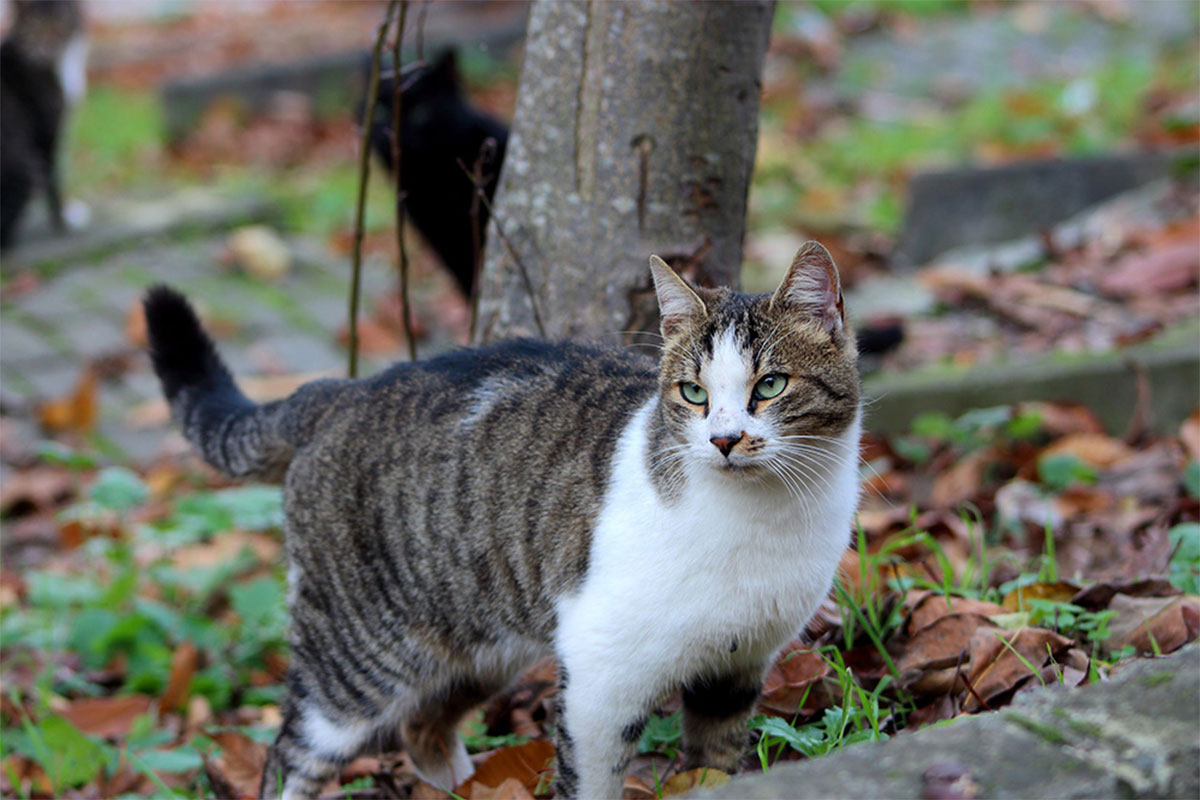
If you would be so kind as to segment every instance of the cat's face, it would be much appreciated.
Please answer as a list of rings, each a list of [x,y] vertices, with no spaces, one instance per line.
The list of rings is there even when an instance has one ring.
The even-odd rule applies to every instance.
[[[771,295],[747,295],[724,289],[694,291],[660,261],[653,266],[663,322],[664,343],[660,371],[660,388],[664,419],[672,435],[672,454],[687,462],[707,466],[734,477],[803,474],[829,458],[827,443],[844,432],[854,422],[859,410],[860,389],[854,336],[844,325],[837,272],[823,247],[810,242],[801,249],[779,289]]]

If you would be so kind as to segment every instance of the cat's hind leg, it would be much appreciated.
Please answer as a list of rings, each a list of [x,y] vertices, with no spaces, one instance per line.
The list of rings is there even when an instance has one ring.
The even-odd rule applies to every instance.
[[[483,702],[502,686],[482,683],[471,679],[462,679],[439,691],[426,694],[403,716],[400,731],[404,746],[418,774],[423,780],[444,791],[451,792],[475,771],[457,731],[461,718],[469,711]]]
[[[343,766],[359,754],[379,729],[378,721],[367,718],[336,718],[323,711],[315,704],[304,706],[289,701],[285,704],[283,723],[275,741],[269,750],[260,785],[259,797],[292,800],[317,797],[328,782],[336,778]]]
[[[326,784],[337,777],[342,767],[370,746],[379,744],[386,738],[382,733],[394,730],[400,696],[383,685],[376,686],[358,685],[326,671],[329,663],[314,658],[303,636],[293,640],[293,663],[288,675],[288,694],[283,706],[283,720],[275,741],[269,749],[260,787],[260,797],[293,800],[317,797]]]

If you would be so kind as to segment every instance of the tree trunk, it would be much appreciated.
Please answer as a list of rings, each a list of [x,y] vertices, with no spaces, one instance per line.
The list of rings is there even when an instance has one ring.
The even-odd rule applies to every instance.
[[[746,199],[756,149],[761,74],[773,13],[773,1],[716,2],[592,0],[533,4],[515,114],[485,253],[476,339],[483,341],[512,335],[583,336],[616,339],[621,331],[654,329],[658,317],[647,259],[654,252],[699,286],[736,285],[741,265]]]

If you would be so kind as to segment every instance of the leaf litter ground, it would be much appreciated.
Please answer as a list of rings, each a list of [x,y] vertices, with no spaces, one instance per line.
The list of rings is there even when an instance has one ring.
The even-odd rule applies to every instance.
[[[846,552],[837,586],[805,634],[787,647],[770,672],[749,734],[755,743],[746,768],[758,769],[1004,706],[1023,688],[1060,683],[1082,687],[1102,680],[1119,659],[1171,653],[1200,633],[1200,411],[1187,420],[1176,435],[1128,442],[1107,436],[1089,412],[1073,405],[1023,404],[950,419],[929,415],[904,437],[867,438],[863,473],[868,487],[854,547]],[[3,510],[10,533],[0,578],[0,632],[4,639],[0,787],[6,796],[253,795],[265,748],[277,724],[286,662],[279,494],[273,487],[232,487],[188,456],[164,460],[140,475],[121,467],[102,467],[81,451],[47,444],[3,491]],[[457,791],[463,797],[529,797],[548,793],[556,680],[554,663],[544,661],[467,718],[462,728],[479,771]],[[643,736],[625,785],[627,797],[665,796],[722,777],[714,773],[679,773],[679,697],[667,698]],[[344,796],[445,796],[418,782],[402,751],[369,754],[346,766],[339,791]]]

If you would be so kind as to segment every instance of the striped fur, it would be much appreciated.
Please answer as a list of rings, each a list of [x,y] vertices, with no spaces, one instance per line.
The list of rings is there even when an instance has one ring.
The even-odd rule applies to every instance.
[[[399,365],[366,380],[314,382],[279,403],[256,406],[239,392],[184,298],[161,286],[145,300],[153,360],[176,419],[203,457],[227,473],[284,479],[292,656],[283,723],[263,774],[263,796],[312,797],[363,749],[400,739],[423,777],[448,790],[467,778],[471,767],[455,731],[459,719],[541,654],[555,653],[561,661],[557,790],[559,797],[613,797],[647,715],[666,692],[685,686],[685,745],[689,761],[733,768],[745,740],[744,724],[772,655],[801,628],[829,586],[857,498],[858,382],[854,344],[825,308],[810,310],[781,291],[769,297],[690,288],[664,266],[655,268],[667,335],[659,364],[630,353],[578,344],[521,340]],[[787,375],[787,388],[768,400],[752,391],[765,374]],[[702,408],[680,396],[683,381],[708,387],[711,401]],[[806,294],[816,280],[801,264]]]

